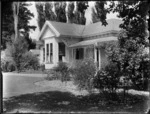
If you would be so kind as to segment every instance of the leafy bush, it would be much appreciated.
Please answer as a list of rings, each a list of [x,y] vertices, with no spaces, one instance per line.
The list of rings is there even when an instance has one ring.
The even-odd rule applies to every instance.
[[[40,68],[39,61],[37,57],[37,56],[34,55],[30,52],[26,52],[26,53],[22,55],[21,65],[22,69],[26,69],[24,70],[31,69],[38,70]]]
[[[28,52],[28,44],[25,38],[23,37],[19,37],[18,39],[17,37],[17,41],[16,39],[14,43],[13,41],[13,43],[10,47],[9,49],[13,58],[14,61],[16,65],[17,71],[19,72],[24,69],[24,63],[22,63],[24,58],[23,59],[23,55],[27,52]]]
[[[76,67],[72,68],[73,77],[75,85],[77,85],[79,89],[85,89],[89,91],[90,92],[92,88],[92,81],[96,71],[96,66],[93,59],[86,59],[82,60],[76,61],[75,66]]]
[[[1,67],[2,71],[6,72],[7,70],[6,61],[2,59],[1,62]]]
[[[15,71],[16,67],[15,68],[15,63],[13,62],[9,62],[7,67],[7,71],[10,72]]]
[[[113,64],[111,63],[109,64],[105,67],[105,68],[98,71],[96,77],[95,76],[94,80],[93,84],[94,82],[94,87],[100,90],[100,91],[104,91],[106,90],[112,93],[114,93],[118,87],[120,83],[119,84],[120,80],[120,72],[117,66],[115,66],[117,65],[113,63]]]
[[[11,72],[16,70],[16,67],[14,62],[9,60],[6,60],[2,59],[1,62],[1,67],[2,71],[7,72]]]
[[[53,70],[49,70],[46,72],[47,74],[46,80],[56,80],[61,79],[61,74],[60,73]]]
[[[60,78],[62,82],[70,80],[69,71],[69,67],[68,69],[67,63],[63,62],[59,62],[57,66],[53,68],[55,69],[52,69],[56,72],[55,75],[56,77]]]

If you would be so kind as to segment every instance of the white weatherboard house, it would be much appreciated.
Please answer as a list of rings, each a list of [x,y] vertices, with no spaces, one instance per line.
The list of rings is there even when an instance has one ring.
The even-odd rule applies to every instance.
[[[50,69],[57,65],[57,63],[61,61],[64,62],[71,63],[75,60],[78,60],[86,58],[93,58],[95,62],[99,63],[98,64],[98,67],[101,68],[102,62],[106,60],[105,51],[104,49],[99,46],[100,45],[104,43],[109,42],[116,41],[117,39],[118,34],[120,31],[119,25],[123,22],[122,21],[117,19],[111,19],[107,20],[108,25],[106,26],[102,26],[101,22],[98,22],[93,24],[87,25],[83,25],[66,23],[50,21],[46,21],[39,35],[38,40],[38,46],[40,50],[40,62],[41,64],[45,64],[45,69]]]

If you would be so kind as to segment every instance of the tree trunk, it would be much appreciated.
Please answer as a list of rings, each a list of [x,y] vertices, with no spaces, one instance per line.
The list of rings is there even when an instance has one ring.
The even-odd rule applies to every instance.
[[[12,5],[13,9],[13,14],[14,20],[14,24],[15,38],[14,40],[15,42],[18,37],[18,21],[19,7],[19,2],[13,2],[13,7]]]

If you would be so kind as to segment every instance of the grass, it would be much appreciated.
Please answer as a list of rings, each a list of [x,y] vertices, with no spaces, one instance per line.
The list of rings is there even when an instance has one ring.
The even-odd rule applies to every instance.
[[[20,112],[24,109],[25,110],[30,110],[29,112],[75,112],[145,112],[147,108],[147,104],[148,98],[144,96],[136,95],[134,95],[128,94],[126,97],[127,100],[124,104],[123,99],[123,93],[121,93],[114,97],[116,98],[116,99],[108,97],[105,97],[109,95],[97,94],[93,94],[86,96],[76,96],[68,92],[52,91],[48,92],[42,92],[38,93],[28,94],[12,97],[4,101],[4,106],[5,112],[12,112],[15,110],[19,112]]]

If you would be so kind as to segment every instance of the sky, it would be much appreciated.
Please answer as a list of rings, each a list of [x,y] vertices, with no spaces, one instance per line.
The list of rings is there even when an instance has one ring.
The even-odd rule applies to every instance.
[[[33,39],[37,40],[37,38],[40,32],[37,21],[37,13],[35,5],[35,2],[27,2],[33,4],[27,8],[31,11],[31,13],[35,14],[34,15],[34,18],[31,19],[29,23],[29,25],[33,25],[37,26],[36,30],[34,31],[30,31],[30,37]],[[89,6],[85,13],[86,21],[86,25],[90,24],[91,20],[91,16],[92,10],[91,10],[94,5],[94,2],[91,1],[87,4],[89,4]],[[111,13],[107,15],[107,19],[109,19],[113,18],[118,19],[117,17],[117,13]]]

